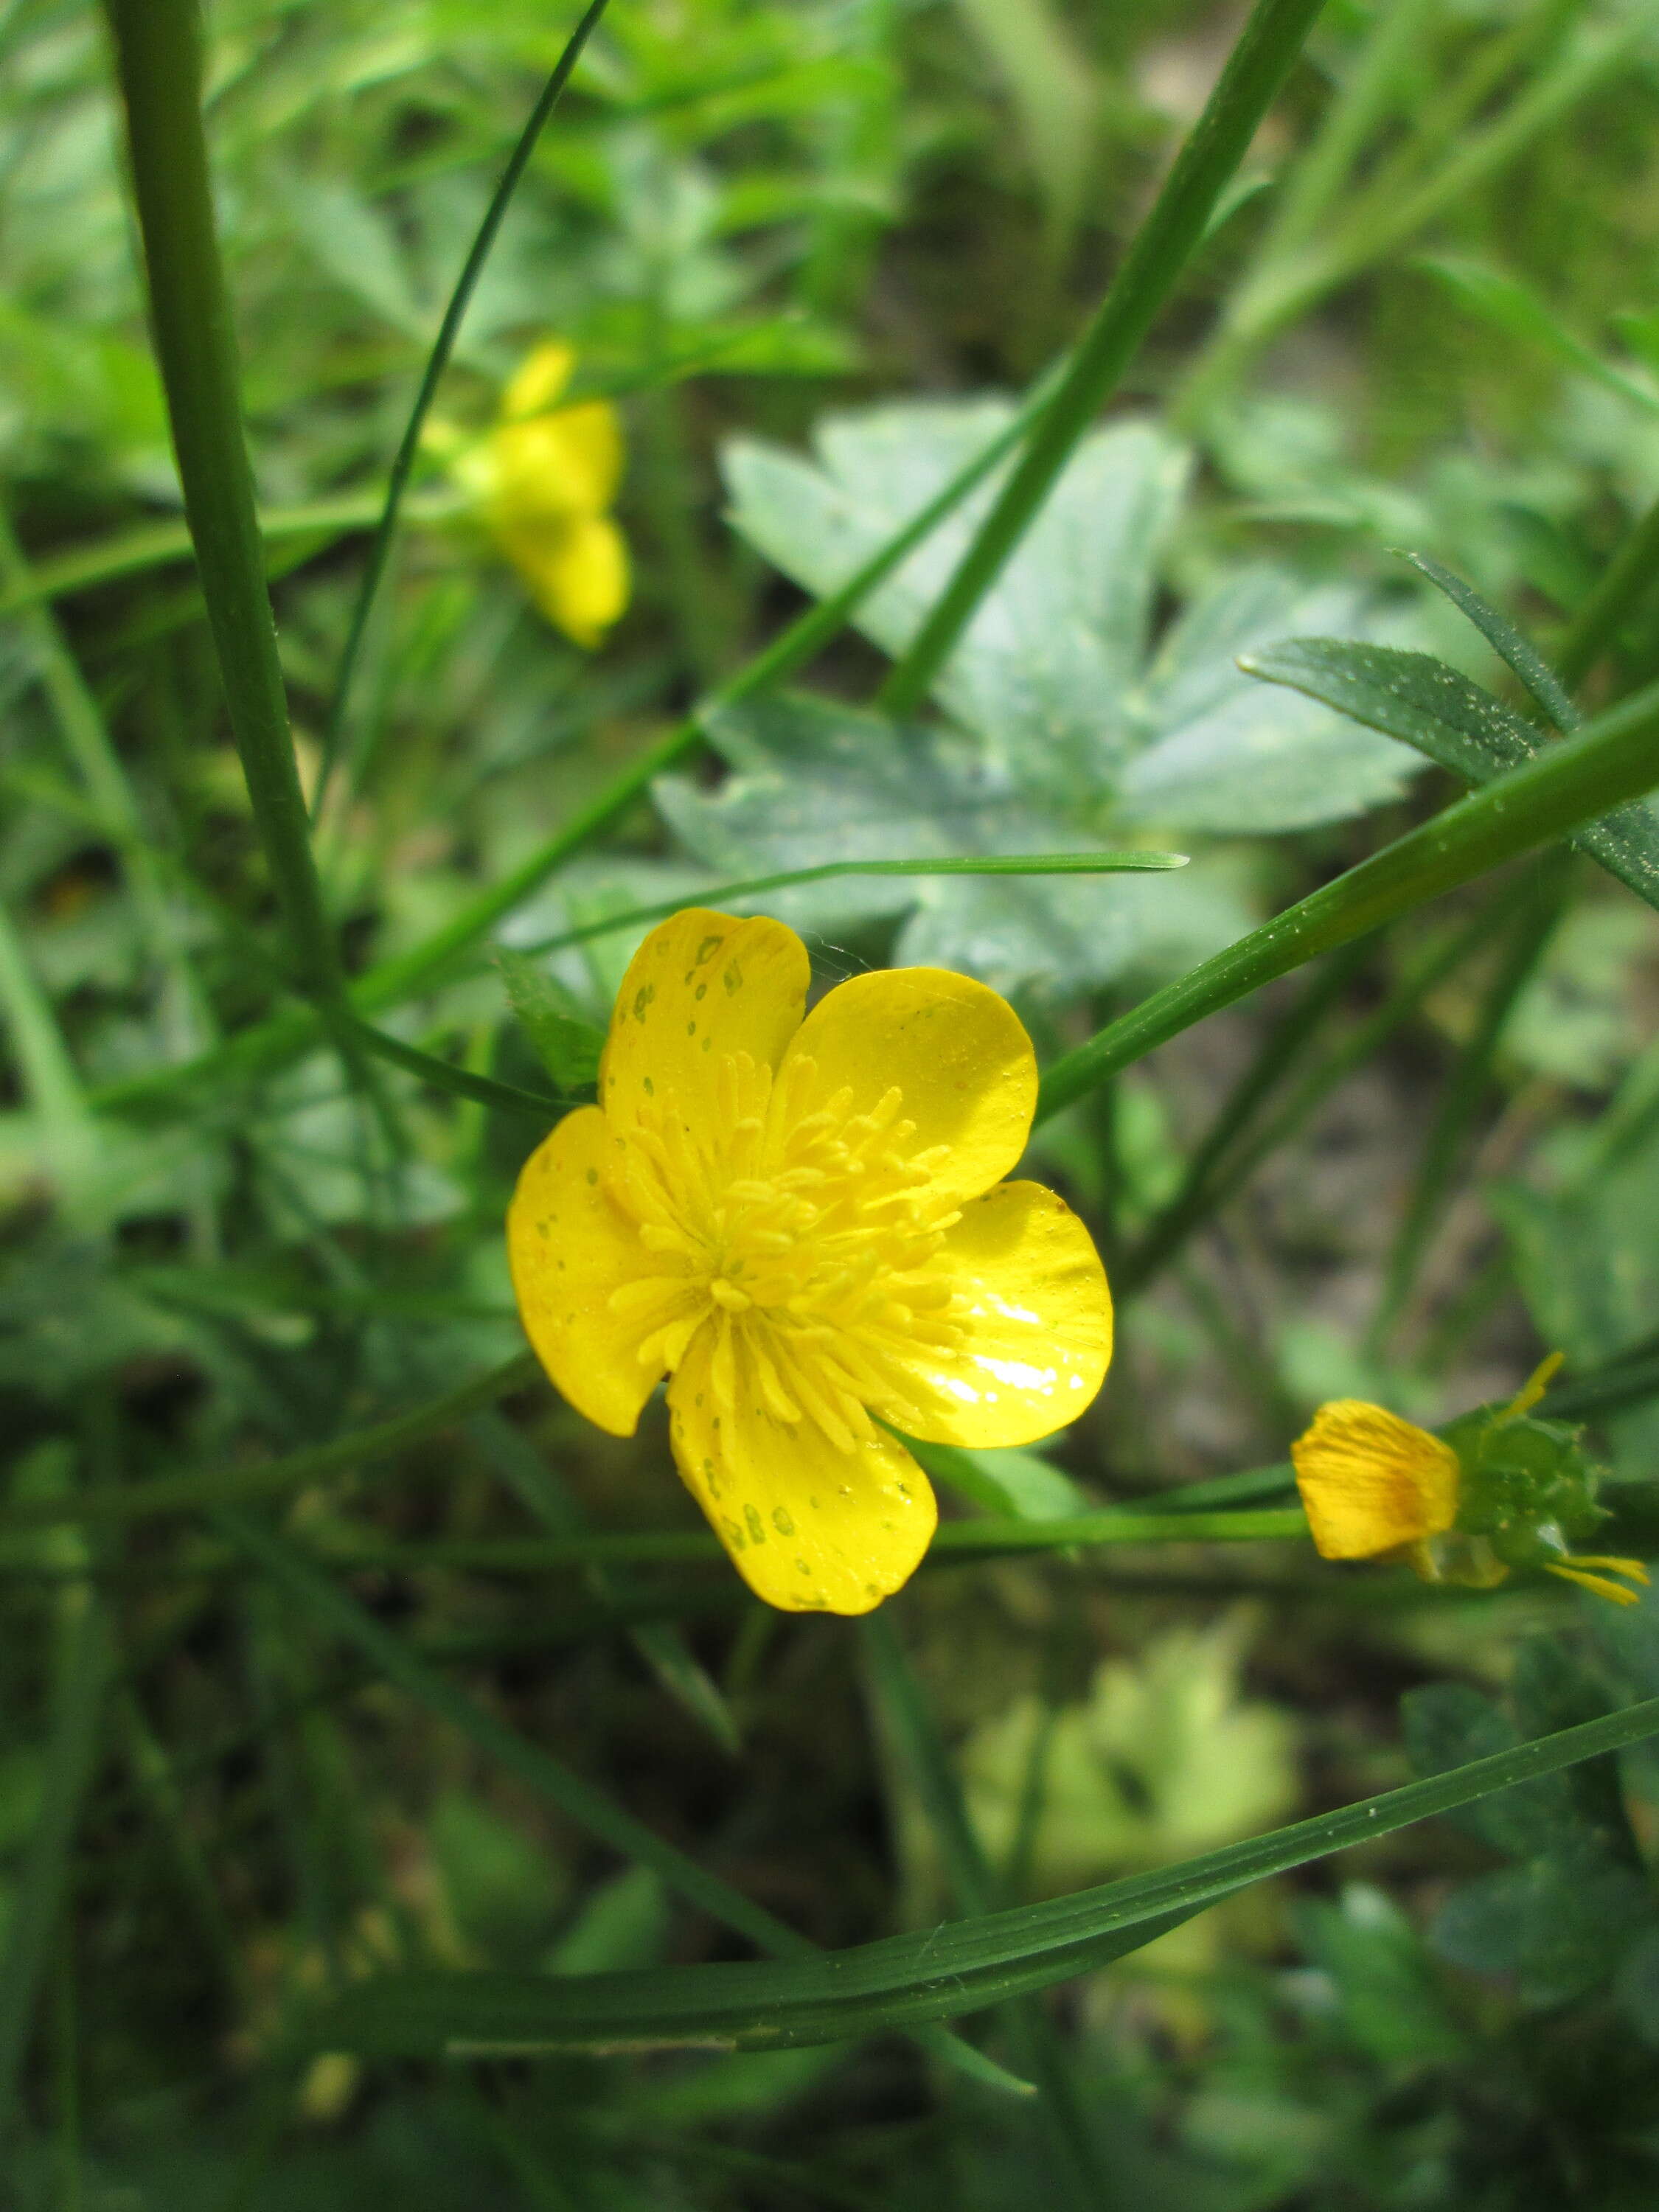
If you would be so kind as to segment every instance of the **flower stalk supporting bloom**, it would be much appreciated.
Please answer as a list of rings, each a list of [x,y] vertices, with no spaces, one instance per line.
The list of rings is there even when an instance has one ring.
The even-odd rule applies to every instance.
[[[1595,1500],[1600,1473],[1583,1452],[1579,1430],[1532,1417],[1561,1358],[1559,1353],[1544,1362],[1513,1401],[1473,1409],[1437,1436],[1364,1401],[1336,1401],[1320,1407],[1310,1429],[1291,1445],[1291,1458],[1316,1547],[1328,1559],[1404,1558],[1425,1580],[1489,1589],[1518,1569],[1540,1569],[1623,1606],[1637,1602],[1637,1593],[1612,1577],[1645,1587],[1650,1577],[1641,1560],[1573,1549],[1609,1516]]]
[[[548,341],[531,351],[506,386],[497,423],[481,441],[461,447],[450,465],[458,480],[481,501],[493,537],[520,573],[542,614],[576,643],[592,650],[623,612],[630,593],[627,544],[610,512],[622,474],[625,447],[616,407],[599,399],[559,405],[574,368],[574,349],[561,341]]]
[[[1029,1443],[1075,1419],[1097,1393],[1110,1356],[1112,1310],[1103,1270],[1085,1230],[1059,1197],[1036,1183],[1003,1182],[1024,1148],[1036,1097],[1036,1057],[1018,1018],[999,995],[968,977],[923,968],[865,974],[837,987],[805,1015],[809,963],[799,938],[779,922],[691,908],[652,931],[634,957],[617,1000],[601,1066],[599,1103],[562,1121],[525,1166],[508,1218],[509,1250],[520,1310],[540,1359],[566,1398],[605,1430],[629,1435],[657,1381],[668,1375],[671,1440],[679,1471],[756,1594],[783,1609],[864,1613],[902,1584],[925,1553],[937,1520],[930,1484],[893,1429],[927,1440],[979,1448]]]

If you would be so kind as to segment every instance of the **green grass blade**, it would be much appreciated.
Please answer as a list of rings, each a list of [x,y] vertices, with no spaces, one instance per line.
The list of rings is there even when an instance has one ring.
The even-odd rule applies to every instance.
[[[939,600],[880,690],[881,703],[899,714],[920,705],[1101,406],[1111,394],[1204,234],[1212,213],[1320,13],[1323,0],[1259,0],[1207,102],[1030,437],[1022,457]]]
[[[1194,1911],[1238,1889],[1659,1733],[1659,1698],[1653,1698],[1356,1803],[1161,1869],[1067,1896],[786,1965],[714,1965],[580,1977],[437,1974],[390,1976],[361,1985],[317,2014],[306,2035],[309,2047],[400,2057],[489,2057],[574,2049],[613,2052],[663,2047],[781,2049],[872,2033],[975,2008],[1067,1978],[1138,1946],[1152,1924],[1172,1912]]]
[[[366,1049],[431,1086],[459,1097],[536,1121],[544,1130],[583,1101],[510,1085],[440,1059],[368,1023],[356,1023],[356,1033]]]
[[[1462,930],[1450,933],[1412,960],[1381,1005],[1322,1055],[1270,1115],[1220,1156],[1202,1182],[1186,1183],[1123,1259],[1113,1278],[1115,1294],[1125,1300],[1139,1294],[1193,1233],[1231,1201],[1264,1160],[1287,1141],[1346,1077],[1370,1060],[1383,1042],[1413,1013],[1431,990],[1488,942],[1492,916],[1485,910]]]
[[[477,1747],[592,1835],[633,1861],[651,1868],[677,1895],[775,1957],[801,1957],[816,1953],[809,1940],[701,1868],[551,1755],[529,1742],[437,1672],[403,1639],[374,1619],[292,1541],[239,1513],[223,1510],[212,1516],[222,1534],[254,1561],[289,1600],[331,1633],[362,1653],[385,1678],[459,1729]]]
[[[391,469],[383,504],[353,610],[325,720],[312,805],[313,820],[319,815],[337,761],[356,664],[398,526],[404,495],[416,459],[422,431],[483,270],[541,132],[561,98],[589,37],[604,14],[609,0],[592,0],[567,42],[518,139],[470,247],[441,322]]]
[[[523,1432],[494,1411],[475,1417],[468,1427],[501,1478],[550,1534],[581,1532],[588,1524],[585,1510]],[[731,1758],[742,1752],[741,1735],[729,1704],[672,1621],[646,1619],[630,1630],[630,1640],[664,1688]],[[647,1593],[627,1577],[594,1568],[588,1572],[588,1585],[594,1595],[613,1606],[632,1602]]]
[[[1145,1001],[1049,1067],[1042,1085],[1037,1119],[1045,1119],[1182,1030],[1266,983],[1540,845],[1550,844],[1659,784],[1659,684],[1654,684],[1404,836]]]
[[[1164,872],[1188,865],[1188,856],[1171,852],[1133,851],[948,857],[915,860],[840,861],[720,884],[678,898],[627,909],[535,941],[522,950],[539,954],[568,948],[608,934],[637,928],[672,915],[689,904],[715,904],[760,896],[771,891],[845,878],[1012,877]]]

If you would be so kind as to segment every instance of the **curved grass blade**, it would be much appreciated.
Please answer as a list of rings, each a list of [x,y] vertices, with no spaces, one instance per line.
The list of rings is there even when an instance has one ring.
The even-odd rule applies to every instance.
[[[562,1978],[515,1974],[389,1975],[362,1984],[316,2014],[304,2030],[307,2048],[403,2057],[501,2057],[576,2049],[603,2054],[671,2047],[780,2049],[876,2033],[967,2012],[1068,1978],[1139,1947],[1169,1914],[1193,1911],[1244,1887],[1659,1733],[1659,1697],[1353,1804],[1166,1868],[1043,1903],[994,1913],[799,1962],[701,1966]]]
[[[1279,975],[1537,847],[1569,836],[1659,783],[1659,684],[1656,683],[1408,833],[1151,997],[1050,1066],[1042,1084],[1036,1119],[1045,1119],[1180,1032]]]

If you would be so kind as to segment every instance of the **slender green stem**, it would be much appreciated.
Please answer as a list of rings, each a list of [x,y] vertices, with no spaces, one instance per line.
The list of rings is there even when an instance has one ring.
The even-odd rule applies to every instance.
[[[1306,1522],[1298,1507],[1207,1512],[1195,1508],[1174,1512],[1114,1507],[1042,1522],[988,1516],[941,1525],[927,1559],[933,1564],[1033,1553],[1066,1552],[1123,1545],[1296,1540],[1306,1538]],[[632,1533],[584,1532],[563,1536],[403,1540],[339,1535],[329,1541],[326,1555],[331,1564],[344,1568],[370,1566],[392,1571],[433,1569],[513,1576],[611,1565],[679,1565],[722,1559],[723,1549],[711,1532],[688,1529]]]
[[[319,814],[337,761],[356,663],[396,532],[400,510],[429,410],[449,362],[480,276],[541,132],[563,93],[587,40],[605,10],[609,0],[592,0],[568,40],[536,103],[502,173],[447,305],[390,472],[385,498],[351,616],[324,729],[312,808],[313,818]]]
[[[1185,1029],[1321,953],[1334,949],[1530,849],[1553,842],[1659,784],[1659,684],[1655,684],[1445,810],[1152,996],[1050,1066],[1042,1082],[1036,1118],[1044,1119]]]
[[[106,0],[127,118],[131,174],[148,275],[153,330],[191,530],[229,712],[255,819],[302,976],[319,1002],[337,1002],[343,987],[340,961],[310,848],[289,720],[244,432],[231,311],[216,239],[200,98],[204,64],[197,0]]]
[[[1629,532],[1561,638],[1553,657],[1561,682],[1571,689],[1583,682],[1613,641],[1623,621],[1659,576],[1659,499],[1650,508]]]
[[[1188,856],[1173,853],[1130,850],[1009,855],[972,855],[912,860],[838,861],[707,887],[691,895],[696,903],[720,903],[759,896],[772,890],[848,878],[925,878],[1161,872],[1185,865]],[[539,954],[568,948],[607,934],[635,929],[683,910],[688,901],[684,897],[623,910],[516,949]]]
[[[1139,231],[1011,477],[966,551],[943,594],[882,688],[881,703],[897,714],[918,707],[1051,489],[1088,425],[1115,386],[1199,243],[1217,204],[1307,37],[1323,0],[1259,0],[1152,209]]]

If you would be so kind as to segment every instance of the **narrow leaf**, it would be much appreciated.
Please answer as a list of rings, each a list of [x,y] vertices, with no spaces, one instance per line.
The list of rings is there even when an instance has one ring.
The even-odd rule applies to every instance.
[[[1431,556],[1406,550],[1401,556],[1413,565],[1463,613],[1501,657],[1559,731],[1567,732],[1580,726],[1583,718],[1557,676],[1519,630],[1463,580]]]

